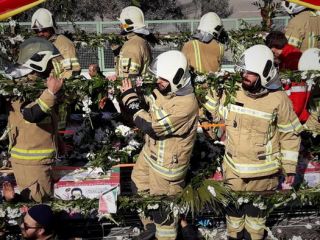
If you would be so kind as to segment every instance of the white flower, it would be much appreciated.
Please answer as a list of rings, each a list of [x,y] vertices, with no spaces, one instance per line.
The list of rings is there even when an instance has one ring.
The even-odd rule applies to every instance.
[[[277,230],[277,233],[281,234],[282,232],[282,231],[279,227]]]
[[[315,224],[320,225],[320,221],[316,221]]]
[[[87,152],[86,158],[90,160],[95,158],[96,154],[94,153],[89,152],[88,154]]]
[[[1,51],[4,55],[5,53],[6,55],[7,51],[5,47],[1,45]]]
[[[16,220],[12,219],[11,218],[8,222],[9,225],[13,226],[18,225],[18,222]]]
[[[92,103],[92,101],[90,97],[89,96],[85,96],[82,100],[83,107],[82,109],[86,114],[90,114],[91,113],[91,109],[89,107]]]
[[[148,204],[147,207],[148,210],[155,210],[159,208],[159,204],[153,204],[155,205]]]
[[[216,193],[214,187],[210,186],[208,186],[208,191],[213,195],[211,196],[216,197],[217,194]]]
[[[137,149],[133,147],[129,145],[121,149],[121,151],[125,152],[130,155],[131,155],[132,151],[136,150]]]
[[[10,27],[15,27],[16,25],[16,21],[14,20],[10,20],[9,23]]]
[[[6,212],[1,208],[0,209],[0,218],[4,218],[6,216]]]
[[[220,172],[221,172],[221,167],[217,167],[217,171]]]
[[[241,196],[237,201],[239,204],[240,205],[242,205],[244,200],[243,199]]]
[[[294,201],[297,197],[296,193],[292,193],[291,196]]]
[[[19,209],[14,209],[10,207],[7,207],[6,212],[7,210],[7,217],[10,219],[15,219],[20,217],[21,215],[21,213]]]
[[[16,88],[13,89],[13,94],[16,96],[20,96],[23,94]]]
[[[303,71],[301,74],[301,79],[307,79],[308,77],[308,72],[307,71]]]
[[[81,47],[86,47],[88,44],[86,42],[82,42],[82,40],[80,43]]]
[[[262,202],[258,204],[258,208],[261,210],[265,210],[266,208],[266,207],[263,202]]]
[[[307,224],[305,227],[308,229],[312,229],[312,225],[311,224]]]
[[[206,80],[206,76],[204,75],[197,75],[194,81],[197,83],[204,83]]]
[[[246,197],[244,200],[244,203],[248,203],[249,201],[248,197],[247,199]]]
[[[136,149],[140,147],[141,145],[142,144],[133,139],[131,139],[128,144],[129,145],[134,148]]]
[[[226,75],[226,71],[219,71],[221,72],[217,72],[215,73],[216,77],[222,77]]]
[[[124,125],[120,125],[116,127],[115,132],[116,134],[120,134],[122,136],[127,137],[133,134],[133,131],[128,127]]]

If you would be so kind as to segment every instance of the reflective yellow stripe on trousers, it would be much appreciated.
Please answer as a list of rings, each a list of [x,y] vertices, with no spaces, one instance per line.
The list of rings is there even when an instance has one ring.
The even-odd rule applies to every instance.
[[[175,227],[173,226],[162,226],[158,224],[156,226],[156,237],[159,239],[175,239],[177,235],[177,231]]]
[[[11,150],[11,156],[16,159],[29,160],[37,160],[50,159],[54,157],[55,153],[55,149],[50,149],[32,150],[21,149],[19,148],[13,147]]]
[[[245,174],[250,174],[261,173],[270,172],[278,170],[280,165],[278,161],[275,159],[269,162],[267,162],[260,164],[242,164],[233,162],[232,158],[231,158],[226,154],[225,153],[224,159],[225,161],[235,172]]]
[[[145,152],[143,154],[145,159],[151,168],[155,171],[161,175],[166,179],[170,181],[174,181],[179,180],[184,177],[188,167],[188,164],[185,165],[180,167],[170,169],[159,165],[156,161],[156,160],[151,159]]]

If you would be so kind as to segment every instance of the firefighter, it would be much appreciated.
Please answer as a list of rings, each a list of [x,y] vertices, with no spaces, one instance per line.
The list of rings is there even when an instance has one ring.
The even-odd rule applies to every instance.
[[[54,108],[57,99],[56,95],[63,85],[63,80],[48,74],[52,72],[59,76],[58,68],[51,69],[57,64],[56,57],[60,54],[53,44],[43,38],[33,37],[24,41],[20,46],[20,50],[18,60],[18,65],[13,68],[8,70],[7,74],[17,81],[24,82],[31,85],[34,80],[41,78],[47,80],[46,85],[47,87],[38,98],[33,101],[23,101],[20,99],[12,99],[8,101],[9,116],[8,119],[9,137],[10,143],[9,150],[11,155],[10,159],[17,184],[19,188],[21,200],[32,200],[37,202],[41,202],[49,198],[52,194],[52,177],[51,166],[56,156],[57,122],[57,117]],[[12,187],[8,182],[4,186],[4,197],[9,201],[16,200]]]
[[[221,20],[217,14],[213,12],[209,12],[202,16],[198,28],[198,32],[193,36],[194,40],[191,40],[184,44],[182,51],[186,56],[188,61],[189,66],[192,72],[197,73],[201,73],[216,72],[220,70],[221,64],[224,54],[224,41],[221,40],[221,36],[225,33]]]
[[[225,37],[227,36],[225,31],[224,31],[222,22],[218,15],[213,12],[209,12],[202,16],[196,34],[194,34],[193,39],[184,44],[182,51],[187,58],[189,66],[192,76],[192,78],[196,78],[198,74],[205,74],[211,72],[217,72],[220,70],[222,61],[224,54],[224,44],[226,40]],[[207,116],[207,112],[201,108],[199,113],[200,117],[200,121],[203,126],[208,125],[209,121]],[[203,127],[203,132],[211,138],[215,140],[216,136],[213,128]],[[220,132],[219,135],[223,134],[220,128]]]
[[[305,124],[303,125],[305,129],[319,135],[320,133],[320,103],[319,86],[315,86],[314,79],[303,79],[306,83],[306,87],[305,92],[309,95],[304,105],[305,113]],[[320,71],[320,49],[313,48],[305,51],[301,57],[299,61],[298,67],[299,71]]]
[[[64,69],[65,78],[69,78],[76,75],[79,75],[81,68],[77,56],[76,49],[72,41],[65,36],[61,34],[56,34],[56,25],[51,12],[44,8],[40,8],[33,14],[31,22],[31,29],[35,32],[38,37],[42,37],[48,40],[54,44],[54,46],[60,51],[62,58],[61,63]]]
[[[298,4],[286,1],[281,2],[283,8],[287,11],[289,15],[294,16],[289,22],[287,27],[285,31],[285,34],[288,40],[288,43],[298,48],[303,52],[309,48],[320,48],[320,41],[318,37],[320,34],[320,17],[319,12],[305,7]]]
[[[226,126],[226,139],[223,167],[224,179],[233,191],[246,191],[259,193],[276,190],[278,185],[278,175],[283,172],[286,176],[286,183],[293,184],[300,144],[300,138],[299,133],[302,127],[285,92],[280,90],[281,86],[276,68],[274,66],[274,59],[272,51],[265,45],[255,45],[244,52],[240,62],[236,64],[236,71],[242,75],[242,86],[236,93],[235,102],[224,105],[225,99],[225,94],[218,94],[213,91],[209,92],[205,106],[213,115],[216,122],[224,118]],[[235,208],[231,203],[227,209],[227,232],[229,239],[263,239],[266,220],[265,212],[252,204],[247,203]]]
[[[151,50],[147,39],[149,35],[151,35],[144,22],[144,15],[141,9],[134,6],[130,6],[123,9],[120,15],[119,19],[121,23],[121,34],[125,35],[126,41],[122,47],[118,56],[116,56],[116,75],[120,77],[136,76],[140,76],[146,73],[148,67],[152,59]]]
[[[146,97],[146,101],[149,105],[149,111],[142,109],[141,104],[137,95],[133,89],[129,80],[123,80],[122,97],[122,101],[127,112],[131,114],[137,127],[145,133],[145,144],[134,167],[131,178],[132,177],[135,192],[147,192],[151,195],[175,195],[181,192],[184,186],[184,180],[189,164],[191,154],[196,136],[196,132],[198,116],[198,104],[192,86],[186,58],[180,51],[172,50],[161,54],[154,60],[150,66],[150,71],[157,79],[157,87],[150,96]],[[166,221],[167,215],[164,220],[154,215],[154,219],[156,226],[156,236],[158,240],[167,239],[175,239],[177,234],[176,229],[177,219],[172,219],[170,223],[161,224]]]

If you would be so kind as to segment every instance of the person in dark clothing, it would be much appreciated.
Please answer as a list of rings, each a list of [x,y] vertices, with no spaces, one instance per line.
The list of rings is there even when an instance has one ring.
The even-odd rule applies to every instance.
[[[26,214],[23,218],[20,226],[23,239],[34,240],[51,240],[55,239],[54,222],[54,214],[50,206],[43,204],[38,204],[40,205],[35,205],[28,210]]]
[[[189,224],[188,223],[185,218],[180,219],[181,233],[183,240],[198,240],[201,238],[199,238],[196,230],[194,226]]]
[[[297,70],[298,68],[298,63],[302,53],[300,50],[292,45],[288,44],[288,41],[284,33],[283,33],[279,31],[271,31],[266,38],[266,45],[271,49],[273,53],[275,58],[275,63],[276,61],[279,65],[279,69],[280,71],[285,70]]]

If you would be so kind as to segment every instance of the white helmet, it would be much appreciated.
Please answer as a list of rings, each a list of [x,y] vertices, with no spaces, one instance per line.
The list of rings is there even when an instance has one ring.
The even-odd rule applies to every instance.
[[[31,22],[31,29],[39,29],[37,30],[48,28],[52,28],[55,26],[54,21],[52,15],[52,13],[48,10],[44,8],[40,8],[33,14]]]
[[[120,16],[119,20],[120,20],[122,27],[126,32],[131,32],[131,31],[139,29],[145,27],[144,19],[144,15],[141,9],[137,7],[133,6],[129,6],[125,8],[124,8],[121,13]]]
[[[43,38],[37,37],[31,37],[23,42],[20,46],[20,48],[18,60],[18,64],[38,72],[43,72],[46,70],[49,60],[55,57],[60,55],[59,51],[57,49],[52,43],[47,40]]]
[[[307,8],[305,7],[295,3],[292,3],[288,1],[283,1],[282,0],[281,5],[289,14],[296,14],[304,10],[305,9]]]
[[[320,71],[320,49],[316,48],[310,48],[303,52],[303,53],[300,59],[299,60],[298,66],[298,70],[301,71],[315,70]]]
[[[153,61],[149,67],[149,71],[154,74],[156,78],[162,78],[166,80],[170,83],[171,91],[169,92],[176,92],[180,89],[184,87],[191,82],[190,74],[189,73],[187,60],[185,56],[182,52],[175,50],[171,50],[161,54]]]
[[[247,71],[255,73],[259,75],[261,81],[261,85],[266,88],[272,90],[277,89],[281,87],[281,81],[280,83],[277,69],[274,65],[274,56],[271,50],[267,46],[263,45],[255,45],[244,51],[243,55],[241,56],[240,60],[235,66],[235,71],[241,72],[242,71]]]
[[[213,12],[210,12],[205,14],[201,17],[199,25],[197,29],[200,31],[206,32],[216,36],[216,37],[219,36],[223,28],[222,22],[218,15],[217,14]]]
[[[25,76],[33,71],[40,72],[44,72],[47,70],[48,62],[53,58],[60,55],[59,51],[55,47],[52,43],[47,40],[43,38],[37,37],[31,37],[23,42],[20,46],[19,50],[19,54],[17,63],[9,67],[5,72],[9,78],[19,78]]]

